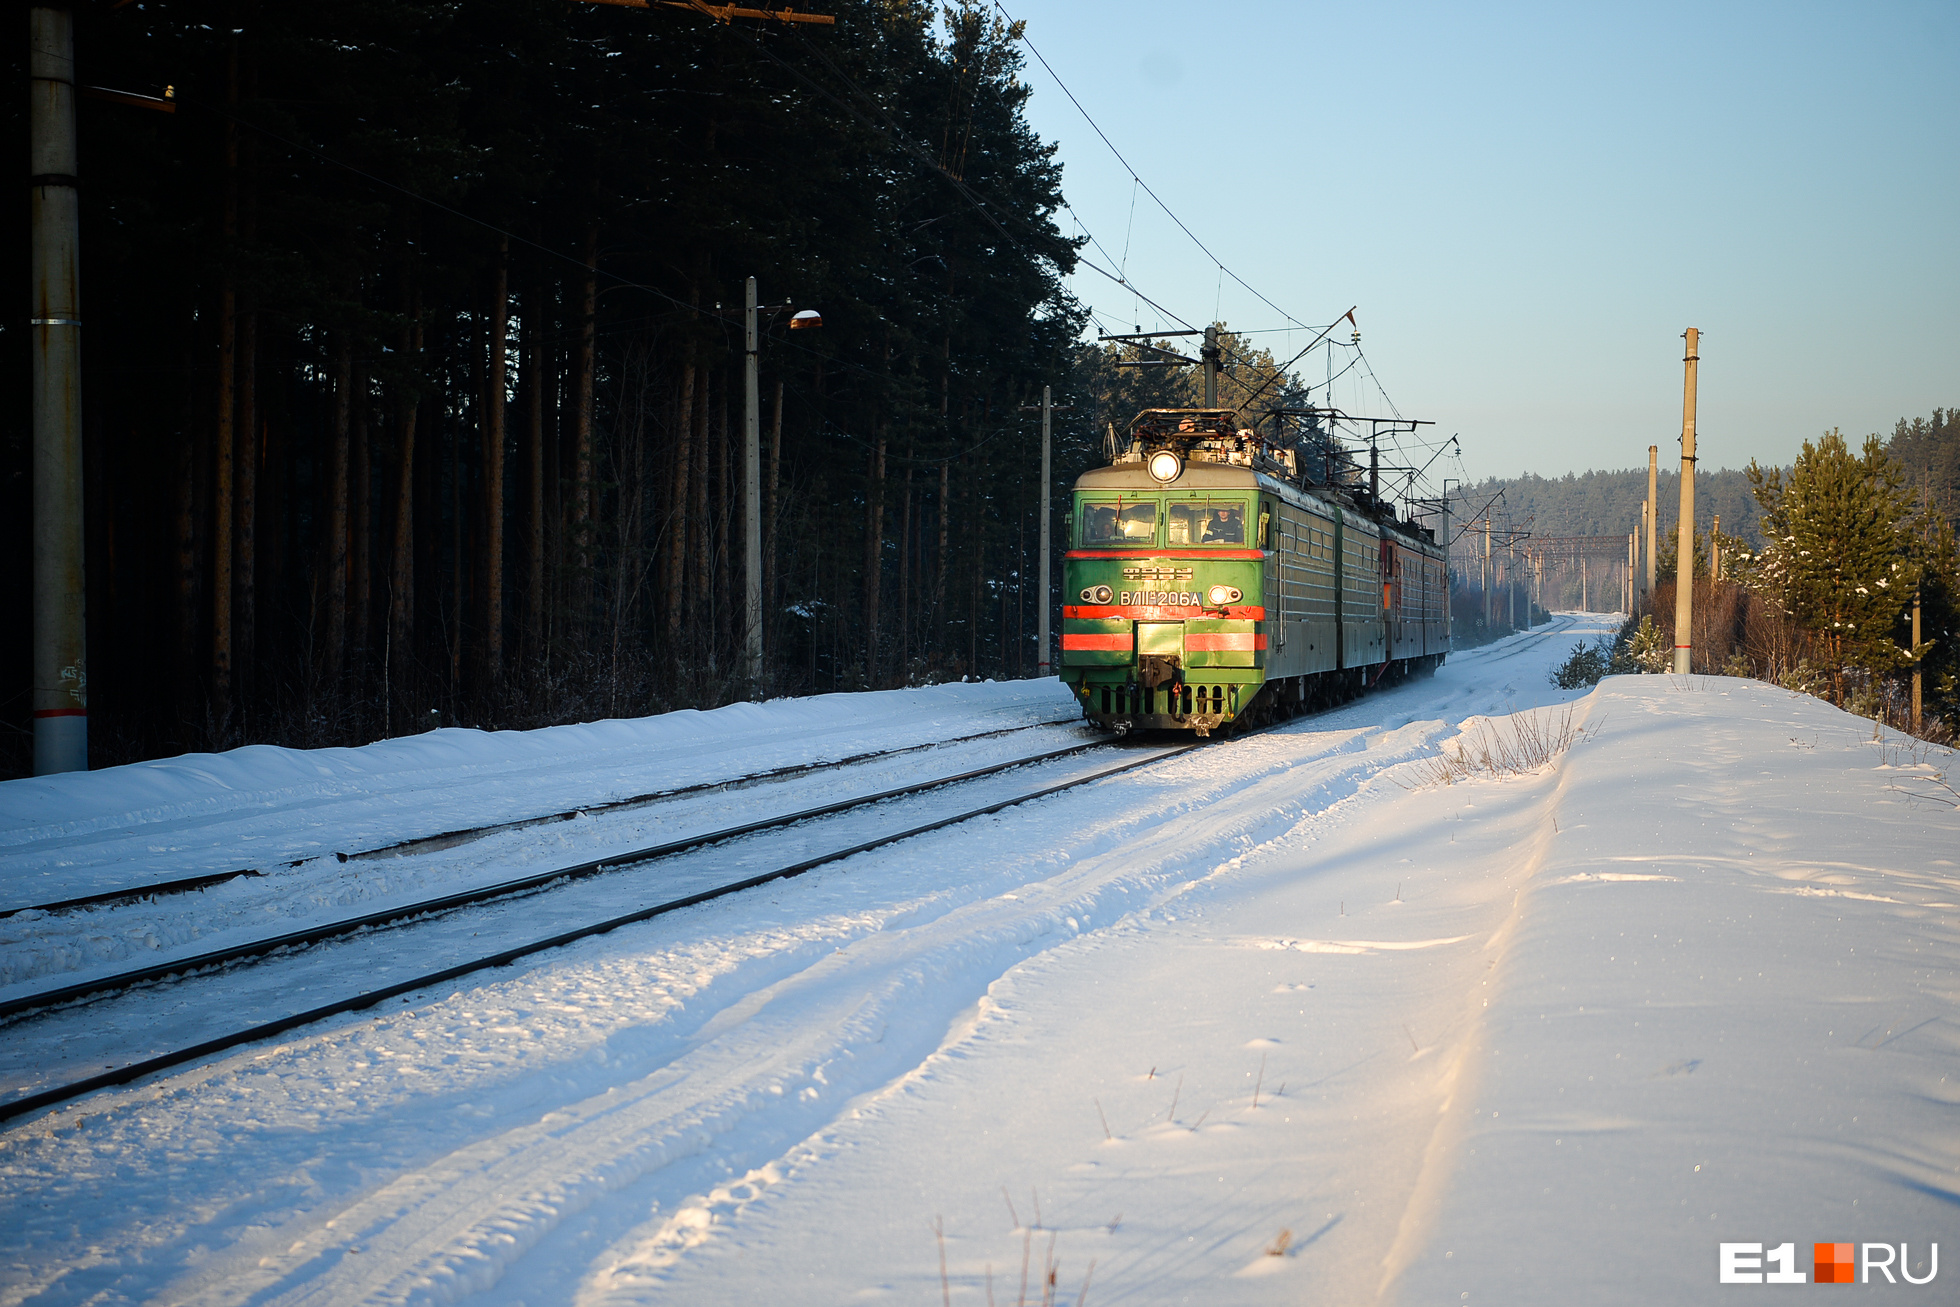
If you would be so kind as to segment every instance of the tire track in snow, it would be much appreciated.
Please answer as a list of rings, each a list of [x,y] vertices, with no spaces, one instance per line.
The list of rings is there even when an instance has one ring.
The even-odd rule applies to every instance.
[[[1462,709],[1501,710],[1506,690],[1465,684],[1447,668],[1442,676],[1233,745],[986,822],[982,831],[873,855],[757,904],[700,910],[419,1011],[421,1034],[391,1063],[376,1057],[381,1035],[351,1020],[273,1049],[93,1100],[88,1131],[21,1139],[14,1172],[59,1178],[41,1192],[82,1193],[62,1171],[67,1148],[109,1149],[117,1200],[87,1232],[35,1224],[22,1256],[36,1268],[8,1289],[30,1295],[80,1270],[79,1297],[116,1285],[107,1296],[311,1301],[368,1293],[382,1301],[463,1297],[623,1186],[670,1214],[712,1194],[727,1160],[763,1171],[866,1094],[887,1092],[926,1061],[992,982],[1023,959],[1165,904],[1251,853],[1335,819],[1384,767],[1434,754]],[[665,958],[670,989],[632,1010],[557,1015],[531,993],[564,981],[588,999],[602,998],[610,976]],[[442,1061],[493,1044],[482,1030],[513,1008],[538,1054],[526,1062],[500,1054],[448,1079]],[[371,1059],[353,1098],[337,1061],[350,1053]],[[302,1123],[308,1156],[281,1155],[293,1132],[280,1122]],[[595,1066],[590,1055],[621,1044],[640,1053]],[[304,1182],[267,1186],[265,1168]],[[176,1201],[186,1191],[208,1195],[194,1210]],[[422,1081],[391,1071],[403,1061]],[[272,1080],[275,1096],[248,1088]]]
[[[1000,826],[1073,827],[1078,806],[1105,809],[1090,852],[1056,875],[1029,880],[1026,866],[1008,866],[969,885],[890,910],[903,922],[865,933],[705,1020],[693,1046],[650,1074],[554,1105],[534,1119],[446,1151],[331,1212],[304,1219],[305,1234],[280,1236],[286,1248],[174,1287],[222,1302],[451,1301],[482,1289],[564,1220],[617,1190],[708,1152],[777,1158],[830,1123],[851,1099],[888,1090],[930,1057],[955,1023],[1006,970],[1081,933],[1087,922],[1118,923],[1131,912],[1148,911],[1252,852],[1295,834],[1355,795],[1383,768],[1434,752],[1440,722],[1384,732],[1346,734],[1307,750],[1270,735],[1242,742],[1268,755],[1229,769],[1195,755],[1157,769],[1151,821],[1131,820],[1132,802],[1108,786],[1099,803],[1047,800],[1039,817]],[[707,1203],[690,1171],[676,1192],[656,1192],[662,1211],[689,1212]],[[655,1240],[675,1255],[691,1245],[684,1222]],[[1038,833],[1001,831],[1010,846],[1030,847]],[[1187,769],[1213,772],[1201,790],[1193,792]],[[659,1268],[641,1264],[633,1282]]]

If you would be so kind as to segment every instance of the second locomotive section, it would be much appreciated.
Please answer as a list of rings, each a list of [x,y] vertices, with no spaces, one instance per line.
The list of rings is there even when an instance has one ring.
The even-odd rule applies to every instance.
[[[1292,451],[1271,451],[1250,432],[1236,430],[1225,412],[1152,410],[1137,417],[1128,450],[1076,481],[1065,577],[1061,673],[1093,722],[1116,729],[1186,729],[1204,735],[1237,722],[1257,722],[1349,696],[1389,675],[1434,669],[1448,649],[1446,593],[1441,551],[1428,531],[1397,518],[1368,495],[1306,484]]]

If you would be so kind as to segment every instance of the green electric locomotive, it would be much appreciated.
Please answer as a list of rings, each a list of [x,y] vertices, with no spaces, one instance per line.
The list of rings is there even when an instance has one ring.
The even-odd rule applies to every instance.
[[[1061,671],[1091,721],[1111,729],[1187,729],[1202,736],[1340,701],[1384,680],[1435,670],[1449,649],[1447,578],[1443,548],[1433,532],[1396,514],[1371,482],[1346,485],[1294,448],[1280,448],[1237,424],[1230,410],[1154,410],[1138,414],[1109,465],[1086,472],[1075,482],[1063,596]]]

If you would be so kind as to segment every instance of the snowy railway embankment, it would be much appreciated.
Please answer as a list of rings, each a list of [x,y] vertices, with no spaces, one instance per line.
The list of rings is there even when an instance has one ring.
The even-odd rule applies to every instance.
[[[1870,724],[1759,683],[1713,678],[1612,678],[1588,696],[1551,691],[1544,675],[1589,628],[1568,618],[1559,629],[1459,655],[1439,676],[1267,734],[1214,746],[479,976],[123,1087],[0,1129],[0,1211],[10,1232],[0,1302],[639,1302],[1042,1301],[1048,1271],[1061,1301],[1434,1302],[1715,1302],[1719,1242],[1813,1242],[1903,1243],[1915,1278],[1960,1211],[1960,1027],[1960,818],[1928,772],[1952,761],[1871,739]],[[341,778],[294,810],[336,809],[300,840],[180,778],[181,863],[224,860],[249,840],[330,843],[348,826],[378,836],[415,826],[408,786],[366,805]],[[1517,711],[1581,730],[1570,750],[1530,774],[1436,784],[1438,756]],[[1058,716],[1060,697],[1030,685],[937,691],[941,739]],[[575,754],[478,783],[504,813],[528,785],[546,808],[604,768]],[[87,1005],[10,1029],[83,1059],[123,1038]],[[102,806],[62,835],[96,857],[77,877],[114,875],[117,839],[163,845]],[[720,762],[732,772],[795,761],[826,734],[773,738],[762,729]],[[200,991],[187,985],[111,1011],[129,1026],[178,1021]],[[333,982],[324,954],[261,970],[297,989]],[[479,812],[437,766],[428,773],[445,822]],[[673,783],[657,759],[637,758],[618,794]],[[501,842],[469,854],[480,861],[530,856]],[[799,711],[848,720],[842,696]],[[11,863],[42,881],[61,858]]]

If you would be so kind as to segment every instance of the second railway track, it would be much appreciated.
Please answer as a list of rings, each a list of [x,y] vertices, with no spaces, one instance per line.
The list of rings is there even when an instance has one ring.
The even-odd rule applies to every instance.
[[[14,997],[0,1001],[0,1019],[154,981],[189,976],[205,970],[303,948],[340,937],[534,892],[548,887],[610,872],[623,871],[684,852],[969,781],[1109,745],[1096,739],[898,788],[715,829],[642,847],[614,851],[600,857],[284,933]]]
[[[272,865],[297,867],[317,858],[332,857],[342,863],[358,860],[407,856],[450,849],[512,831],[530,829],[602,814],[631,811],[698,795],[730,792],[809,775],[1053,727],[1079,726],[1080,718],[1070,717],[821,760],[670,787],[565,809],[396,839],[368,847],[317,854]],[[246,867],[149,880],[39,903],[0,905],[0,919],[28,912],[52,913],[102,907],[205,890],[236,880],[266,876],[266,868]]]
[[[99,1089],[288,1031],[339,1013],[363,1009],[381,1001],[693,905],[799,874],[849,857],[1184,753],[1200,745],[1118,746],[1092,741],[910,786],[801,812],[744,823],[668,846],[619,851],[568,867],[557,867],[489,888],[495,895],[466,902],[427,901],[365,918],[327,923],[288,939],[261,940],[245,946],[256,956],[313,943],[328,944],[333,951],[368,940],[362,957],[350,957],[341,969],[355,971],[370,983],[323,1004],[292,1012],[294,995],[308,993],[309,986],[290,987],[276,982],[289,968],[267,968],[255,995],[233,996],[226,1011],[287,1009],[280,1015],[104,1067],[98,1073],[47,1086],[46,1075],[31,1076],[43,1086],[0,1102],[0,1121]],[[386,950],[376,926],[439,914],[460,920],[459,909],[518,911],[526,894],[598,871],[714,846],[727,850],[745,846],[728,842],[773,829],[791,838],[855,810],[887,804],[929,792],[942,792],[1018,769],[1040,769],[1094,748],[1126,755],[1121,761],[1060,778],[1037,777],[1047,783],[1021,787],[982,803],[945,804],[919,821],[906,806],[905,816],[866,838],[837,837],[838,845],[785,862],[782,849],[770,842],[763,866],[738,875],[714,874],[652,887],[641,885],[642,905],[601,916],[595,906],[558,906],[559,917],[585,912],[587,919],[479,956],[454,957],[461,941],[479,936],[453,929],[444,941],[424,941],[420,930],[412,938],[422,942],[406,952],[422,956],[413,976],[376,985],[372,981],[404,966],[399,950]],[[195,968],[225,974],[226,950],[18,998],[1,1012],[11,1011],[14,1024],[31,1018],[32,1008],[77,1001],[109,989],[126,990]],[[186,996],[167,1002],[172,1014],[166,1025],[209,1026],[198,1018],[197,1005]],[[532,912],[526,919],[542,921],[545,914]],[[499,923],[506,938],[512,933],[507,923]],[[440,954],[446,965],[428,966]],[[656,894],[662,888],[686,892]],[[162,993],[178,995],[175,986]]]

